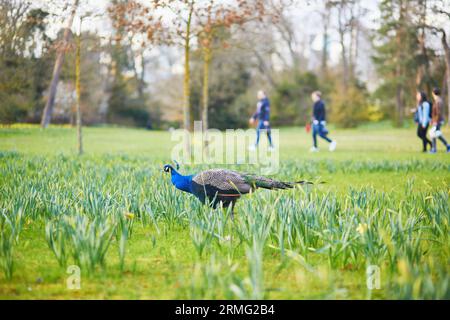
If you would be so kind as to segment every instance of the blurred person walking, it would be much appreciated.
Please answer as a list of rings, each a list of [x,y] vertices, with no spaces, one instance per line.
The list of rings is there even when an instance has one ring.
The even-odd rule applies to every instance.
[[[432,94],[433,100],[431,122],[432,127],[430,131],[430,135],[432,138],[432,148],[430,153],[437,153],[437,139],[439,139],[445,146],[447,152],[450,152],[450,146],[442,135],[441,128],[444,122],[443,113],[443,107],[444,103],[442,98],[440,89],[436,87],[433,89]]]
[[[416,99],[418,104],[415,115],[415,121],[418,125],[417,130],[417,136],[422,140],[423,146],[423,152],[427,152],[427,147],[429,144],[432,149],[432,143],[427,137],[427,133],[431,119],[431,106],[428,101],[426,93],[422,91],[418,91],[416,95]]]
[[[329,132],[326,128],[326,113],[325,104],[322,98],[322,94],[319,90],[312,93],[311,97],[314,103],[313,108],[312,124],[312,128],[313,146],[310,151],[313,152],[318,152],[319,150],[317,144],[317,136],[318,134],[321,138],[330,143],[329,147],[329,151],[333,152],[336,148],[336,141],[332,140],[327,136]]]
[[[252,151],[255,151],[259,144],[261,130],[266,130],[267,136],[269,143],[269,151],[274,149],[272,141],[270,125],[270,102],[266,94],[262,89],[257,92],[257,96],[258,102],[256,111],[249,120],[249,122],[252,126],[258,118],[257,132],[256,143],[248,148]]]

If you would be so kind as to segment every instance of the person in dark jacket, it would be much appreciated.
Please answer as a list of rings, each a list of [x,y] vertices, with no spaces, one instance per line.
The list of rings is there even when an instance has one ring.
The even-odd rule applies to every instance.
[[[415,121],[416,121],[418,125],[417,130],[417,136],[422,140],[423,148],[423,152],[427,152],[427,147],[429,144],[432,149],[432,143],[427,137],[427,132],[429,127],[430,121],[430,110],[431,106],[428,101],[426,93],[422,91],[418,91],[416,97],[418,105],[415,117]]]
[[[261,130],[266,130],[267,135],[269,143],[269,149],[273,151],[273,146],[270,127],[270,102],[263,90],[259,90],[257,94],[257,98],[258,100],[256,112],[252,116],[249,120],[249,123],[252,124],[258,119],[257,132],[257,136],[255,145],[250,147],[251,150],[256,150],[259,144]]]
[[[433,99],[432,113],[431,122],[432,128],[430,131],[430,135],[432,138],[432,148],[430,153],[437,153],[437,139],[439,139],[445,146],[447,152],[450,152],[450,146],[443,136],[442,137],[441,126],[444,123],[443,112],[444,103],[441,97],[441,92],[439,88],[434,88],[432,93]]]
[[[330,143],[329,148],[330,151],[334,151],[336,148],[336,141],[332,140],[327,136],[329,132],[326,128],[326,113],[325,104],[322,99],[322,95],[320,91],[314,91],[311,96],[314,103],[313,108],[312,125],[313,147],[311,148],[311,152],[318,152],[319,150],[317,144],[317,136],[318,134],[321,138]]]

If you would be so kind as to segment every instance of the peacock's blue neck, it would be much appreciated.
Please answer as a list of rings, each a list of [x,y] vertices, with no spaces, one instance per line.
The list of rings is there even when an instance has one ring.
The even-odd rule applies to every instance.
[[[192,191],[191,187],[193,175],[186,176],[180,175],[177,171],[173,169],[171,173],[171,180],[173,185],[178,189],[187,192],[191,193]]]

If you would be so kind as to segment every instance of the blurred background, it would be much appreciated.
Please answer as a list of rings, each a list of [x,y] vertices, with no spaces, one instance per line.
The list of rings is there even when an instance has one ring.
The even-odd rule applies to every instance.
[[[80,50],[79,61],[80,105],[83,123],[90,126],[107,124],[162,129],[188,127],[195,120],[207,117],[209,127],[222,129],[248,126],[247,119],[255,109],[257,89],[265,89],[272,102],[272,126],[304,126],[310,119],[312,103],[309,94],[314,90],[321,90],[328,105],[329,121],[341,127],[354,127],[367,122],[391,121],[395,126],[403,126],[413,119],[410,109],[416,107],[415,92],[419,88],[428,92],[435,86],[441,86],[446,103],[445,116],[448,120],[450,105],[448,101],[450,54],[449,44],[450,22],[450,4],[448,0],[433,0],[303,1],[275,0],[132,1],[112,0],[86,1],[0,0],[0,124],[40,123],[52,89],[55,97],[50,109],[51,123],[76,125],[76,94],[77,46]],[[62,58],[56,89],[50,87],[59,58]]]

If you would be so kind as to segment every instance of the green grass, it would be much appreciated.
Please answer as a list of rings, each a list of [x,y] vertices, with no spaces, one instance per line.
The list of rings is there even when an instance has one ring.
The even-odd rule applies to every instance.
[[[422,154],[414,130],[370,127],[351,130],[331,130],[338,143],[337,152],[329,153],[321,140],[323,150],[317,154],[309,154],[310,138],[303,129],[291,128],[281,130],[280,178],[322,180],[328,183],[310,188],[276,192],[262,190],[239,201],[234,222],[224,211],[208,209],[191,196],[175,190],[162,170],[162,164],[170,162],[171,147],[170,133],[120,128],[88,128],[84,129],[85,155],[76,157],[76,130],[69,128],[53,127],[44,131],[37,128],[0,128],[0,267],[0,299],[124,298],[129,299],[227,298],[318,299],[450,299],[449,237],[450,155],[441,151],[436,155]],[[82,266],[81,290],[68,290],[66,267],[73,264]],[[381,290],[368,290],[366,284],[366,265],[378,265],[381,270]],[[198,172],[208,166],[185,166],[183,172]],[[236,170],[251,171],[251,166],[230,166]],[[443,133],[450,138],[447,127]]]

